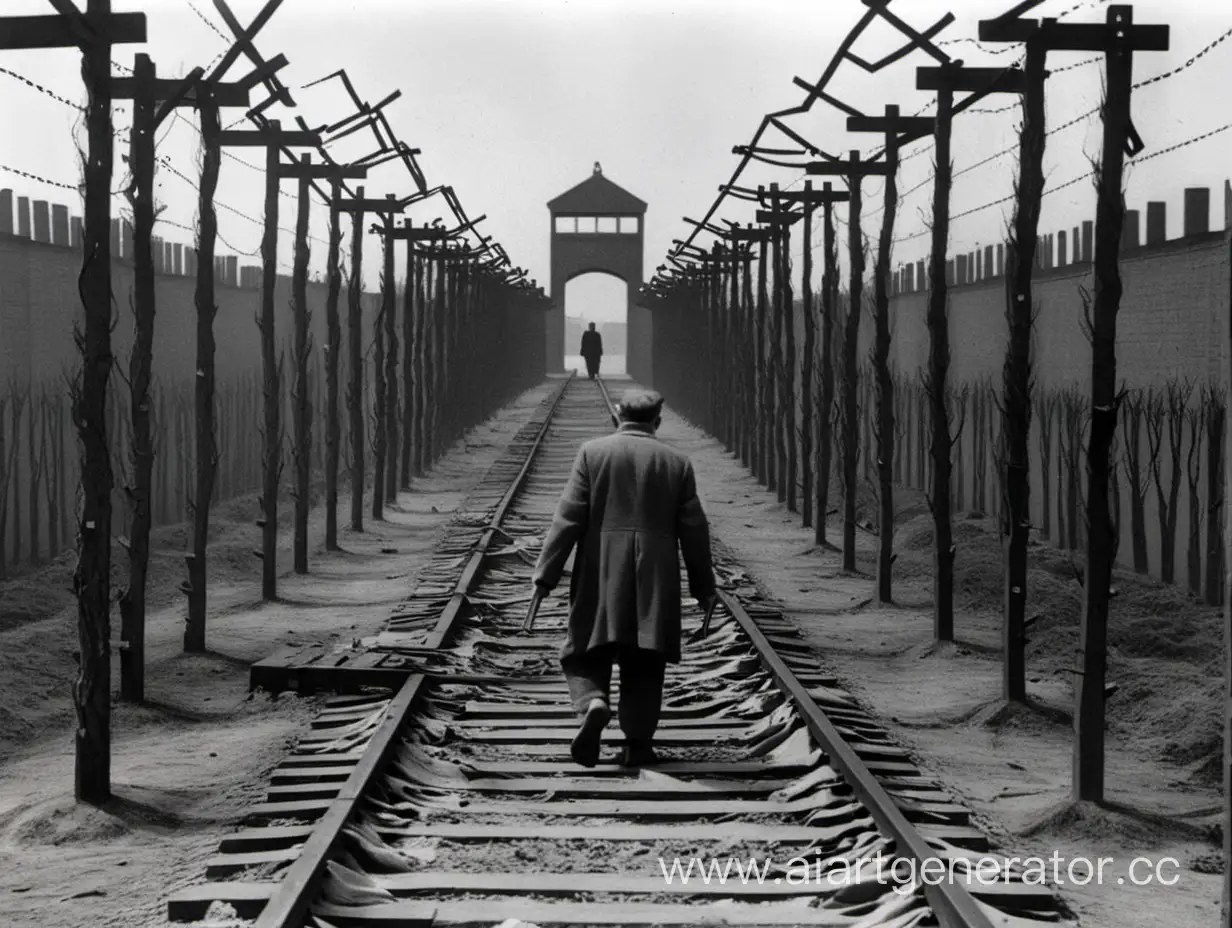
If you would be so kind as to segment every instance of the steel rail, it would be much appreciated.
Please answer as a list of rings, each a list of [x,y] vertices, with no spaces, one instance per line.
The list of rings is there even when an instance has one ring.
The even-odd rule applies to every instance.
[[[894,840],[897,852],[914,860],[919,874],[926,861],[937,858],[937,854],[913,825],[809,693],[734,595],[719,589],[718,596],[733,618],[750,640],[767,672],[771,674],[780,690],[791,699],[813,737],[825,752],[831,765],[842,775],[883,833]],[[946,878],[935,883],[924,880],[924,895],[942,928],[993,928],[993,923],[968,890],[953,879]],[[605,384],[596,377],[605,401],[614,420],[617,414]]]
[[[376,774],[383,768],[397,744],[397,736],[429,675],[415,674],[408,677],[388,706],[361,759],[314,828],[297,859],[291,864],[252,928],[300,928],[312,899],[325,873],[326,862],[338,847],[345,827]],[[499,529],[499,525],[527,475],[565,393],[576,376],[571,373],[559,387],[521,467],[495,509],[435,626],[421,647],[432,649],[441,648],[464,611],[467,594]]]

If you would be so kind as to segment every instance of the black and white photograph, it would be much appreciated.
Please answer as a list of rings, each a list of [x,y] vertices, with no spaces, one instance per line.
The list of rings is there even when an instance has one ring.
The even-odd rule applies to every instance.
[[[0,11],[0,472],[0,928],[1232,928],[1232,422],[1232,4],[1207,0],[2,0]]]

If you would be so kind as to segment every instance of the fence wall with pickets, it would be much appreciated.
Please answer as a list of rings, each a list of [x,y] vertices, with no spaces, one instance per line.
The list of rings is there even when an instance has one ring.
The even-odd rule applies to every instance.
[[[1120,512],[1119,564],[1177,583],[1216,603],[1222,599],[1223,452],[1227,389],[1222,348],[1229,341],[1231,232],[1210,231],[1126,249],[1121,260],[1124,294],[1118,320],[1118,376],[1127,390],[1117,433],[1118,478],[1113,510]],[[1090,384],[1090,347],[1083,330],[1083,293],[1093,291],[1089,253],[1060,256],[1063,240],[1048,262],[1041,258],[1033,291],[1039,309],[1034,330],[1033,370],[1035,385],[1031,443],[1031,520],[1043,538],[1080,558],[1083,542],[1084,447]],[[1007,342],[1005,281],[995,256],[988,262],[951,260],[949,317],[954,428],[963,423],[954,458],[952,500],[956,512],[1000,515],[997,475],[1001,377]],[[921,375],[928,362],[929,338],[925,323],[927,293],[917,267],[894,274],[890,311],[892,338],[890,361],[895,374],[895,475],[900,485],[926,491],[931,481],[929,413]],[[873,327],[869,308],[860,323],[860,476],[871,493],[876,491],[875,402],[871,372]],[[660,383],[671,383],[671,368],[688,363],[688,353],[706,350],[701,329],[682,344],[657,340],[656,374]],[[794,316],[797,365],[804,345],[803,307],[797,290]],[[833,430],[832,486],[840,487],[838,425]],[[839,343],[847,305],[842,293],[834,338]],[[801,371],[796,367],[796,423],[799,436]],[[821,275],[821,250],[814,260],[815,288]],[[799,287],[800,255],[794,255],[792,273]],[[1163,555],[1171,536],[1172,567],[1165,566]],[[830,497],[830,508],[842,506],[838,489]],[[1132,489],[1136,461],[1138,503]],[[869,528],[875,528],[876,514],[868,511]]]
[[[72,546],[79,467],[76,432],[72,425],[68,381],[80,361],[72,337],[81,309],[76,284],[82,258],[67,242],[41,241],[19,234],[0,234],[0,577],[13,565],[42,561]],[[155,526],[187,520],[194,477],[195,276],[187,276],[186,248],[178,268],[172,261],[158,262],[156,278],[157,310],[153,356],[153,426],[156,445],[152,507]],[[234,257],[221,260],[216,288],[217,443],[220,457],[214,500],[219,503],[260,489],[262,473],[260,429],[264,417],[259,333],[254,319],[260,303],[260,269],[240,266]],[[109,384],[109,430],[117,485],[113,526],[117,536],[127,530],[128,508],[122,486],[129,456],[129,393],[125,382],[133,339],[131,259],[113,261],[115,328],[113,334],[114,368]],[[308,291],[312,345],[310,377],[314,473],[324,473],[325,411],[326,284],[310,281]],[[293,370],[291,280],[279,275],[275,295],[276,330],[283,358],[282,423],[286,440],[283,491],[290,492]],[[347,490],[351,448],[345,408],[349,369],[346,345],[348,292],[344,286],[339,297],[343,344],[340,351],[339,400],[342,412],[340,489]],[[362,298],[366,385],[365,409],[370,410],[375,373],[372,358],[373,323],[379,311],[379,294],[365,293]],[[525,318],[509,319],[510,325],[542,333],[541,312],[528,310]],[[371,415],[366,413],[367,482],[372,483]],[[395,258],[400,280],[404,269],[405,251],[399,246]],[[402,286],[397,297],[401,341]],[[380,262],[379,253],[364,258]]]

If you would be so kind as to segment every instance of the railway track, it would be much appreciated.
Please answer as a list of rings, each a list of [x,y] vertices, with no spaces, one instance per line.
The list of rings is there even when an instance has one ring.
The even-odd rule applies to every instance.
[[[1053,893],[999,864],[965,811],[822,670],[787,618],[716,545],[722,604],[709,637],[685,644],[683,662],[668,669],[656,767],[636,771],[615,764],[622,737],[614,721],[605,735],[605,755],[595,769],[573,765],[568,750],[575,724],[556,659],[568,607],[563,589],[544,603],[533,635],[519,632],[530,597],[530,572],[579,444],[611,431],[612,407],[604,383],[571,378],[560,383],[471,495],[413,591],[379,634],[348,651],[314,659],[318,681],[332,668],[356,667],[355,681],[398,679],[398,686],[335,697],[272,777],[267,800],[251,810],[244,828],[224,839],[202,882],[176,893],[167,904],[172,921],[193,921],[225,904],[260,928],[341,928],[345,926],[496,925],[511,917],[539,925],[793,925],[985,928],[994,925],[1030,926],[1064,920]],[[685,635],[701,625],[700,609],[686,601]]]

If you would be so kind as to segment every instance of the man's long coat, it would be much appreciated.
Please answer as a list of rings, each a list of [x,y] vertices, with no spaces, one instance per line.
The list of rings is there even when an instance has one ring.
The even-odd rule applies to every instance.
[[[601,334],[597,331],[587,329],[582,335],[580,353],[585,359],[600,358],[603,354]]]
[[[688,457],[657,440],[649,426],[624,422],[616,433],[582,445],[535,569],[534,582],[551,590],[558,584],[571,550],[578,545],[571,579],[568,635],[562,651],[562,659],[609,643],[660,651],[669,663],[681,660],[681,583],[678,550],[683,554],[691,595],[701,600],[715,592],[708,524],[697,495],[694,472]]]

